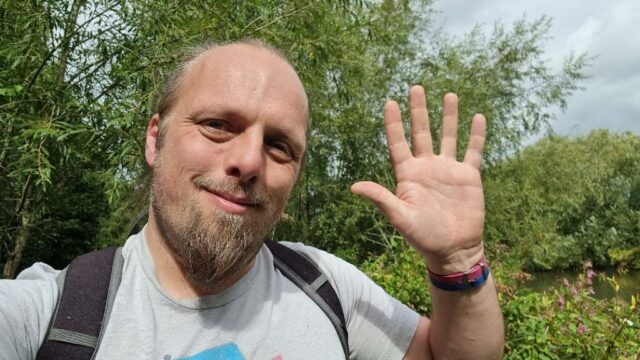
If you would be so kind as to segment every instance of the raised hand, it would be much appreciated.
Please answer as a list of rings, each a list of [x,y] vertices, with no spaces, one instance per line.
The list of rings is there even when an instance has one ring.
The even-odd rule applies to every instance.
[[[377,183],[365,181],[352,184],[352,192],[364,196],[374,203],[390,222],[417,251],[423,255],[432,271],[444,274],[467,270],[482,258],[483,248],[482,239],[484,219],[484,198],[479,168],[484,144],[486,128],[485,118],[478,114],[473,117],[468,147],[463,162],[456,161],[456,148],[458,113],[458,100],[456,94],[447,94],[444,98],[443,125],[439,155],[434,154],[424,91],[421,86],[413,86],[409,95],[413,152],[405,139],[400,110],[396,102],[390,101],[385,105],[384,114],[388,146],[397,183],[395,194]]]

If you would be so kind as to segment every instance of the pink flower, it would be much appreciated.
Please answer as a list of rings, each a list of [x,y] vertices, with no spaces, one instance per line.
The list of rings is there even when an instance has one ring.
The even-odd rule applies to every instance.
[[[564,309],[564,307],[566,303],[564,296],[560,295],[557,302],[560,309]]]
[[[589,331],[587,327],[582,324],[584,323],[580,322],[578,325],[577,331],[579,335],[583,335],[583,334],[588,332]]]

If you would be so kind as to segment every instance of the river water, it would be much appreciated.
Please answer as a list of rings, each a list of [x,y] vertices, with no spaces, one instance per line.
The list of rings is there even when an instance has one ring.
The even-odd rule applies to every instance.
[[[611,298],[615,296],[626,301],[630,300],[631,295],[635,295],[640,294],[640,270],[629,271],[623,274],[619,274],[614,270],[596,270],[597,275],[593,277],[593,281],[594,297],[601,299]],[[538,292],[555,288],[562,287],[561,279],[565,277],[572,283],[574,282],[580,273],[578,272],[553,271],[549,272],[543,272],[533,273],[534,278],[524,283],[524,287],[530,290]],[[620,288],[617,294],[617,296],[613,288],[605,278],[614,276]]]

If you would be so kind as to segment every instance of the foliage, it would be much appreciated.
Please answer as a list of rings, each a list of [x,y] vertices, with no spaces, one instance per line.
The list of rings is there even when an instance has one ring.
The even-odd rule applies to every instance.
[[[521,260],[525,269],[548,269],[576,268],[586,259],[594,260],[595,266],[634,265],[632,250],[640,246],[637,235],[640,231],[640,176],[636,170],[640,164],[640,138],[629,134],[612,135],[605,131],[596,131],[588,136],[575,139],[551,136],[526,149],[512,159],[487,170],[484,182],[485,186],[487,215],[485,236],[492,241],[501,243],[512,248],[514,257]]]
[[[96,139],[103,112],[96,95],[104,91],[110,82],[106,72],[114,62],[114,52],[104,50],[119,43],[124,24],[112,18],[105,27],[106,18],[113,14],[118,4],[90,3],[78,0],[73,2],[43,1],[24,2],[2,1],[0,11],[0,30],[4,39],[0,57],[0,130],[4,134],[0,147],[0,191],[2,198],[0,217],[3,228],[0,234],[3,252],[0,261],[4,263],[4,275],[11,277],[19,267],[23,255],[59,264],[81,251],[92,248],[99,217],[106,215],[105,190],[96,179],[107,163],[103,143]]]
[[[640,246],[639,246],[628,249],[620,249],[616,248],[608,250],[608,254],[612,262],[618,264],[624,268],[640,269]]]
[[[637,309],[638,294],[629,299],[620,299],[617,295],[610,299],[596,299],[590,284],[594,274],[589,266],[574,284],[565,279],[552,290],[540,293],[517,290],[527,278],[511,262],[502,260],[502,250],[490,245],[488,257],[492,267],[492,276],[498,285],[499,297],[506,326],[505,359],[538,359],[545,360],[558,359],[634,359],[640,351],[638,336],[640,332],[640,313]],[[388,241],[389,251],[365,263],[362,268],[373,280],[398,299],[420,313],[428,315],[431,309],[431,303],[426,276],[426,267],[421,257],[397,236],[389,236]],[[619,287],[614,277],[608,281],[616,292]]]
[[[564,278],[564,285],[550,292],[536,293],[516,292],[502,307],[507,326],[505,359],[635,359],[640,352],[640,343],[637,338],[640,331],[640,315],[637,310],[637,295],[632,297],[629,302],[620,299],[598,300],[591,296],[591,290],[585,275],[572,285]],[[612,286],[616,285],[613,278]]]
[[[364,263],[361,268],[368,276],[387,291],[391,295],[419,313],[426,315],[430,314],[431,310],[431,299],[428,291],[426,266],[421,256],[412,248],[398,235],[385,237],[389,250],[377,257],[371,259]]]

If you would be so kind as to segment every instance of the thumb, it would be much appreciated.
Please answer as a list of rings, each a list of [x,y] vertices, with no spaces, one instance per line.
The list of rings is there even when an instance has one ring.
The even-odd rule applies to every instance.
[[[400,204],[400,200],[390,191],[386,188],[374,182],[367,181],[355,182],[351,187],[351,190],[354,194],[363,196],[373,203],[385,216],[393,224],[395,219],[394,218],[399,215],[397,210]]]

